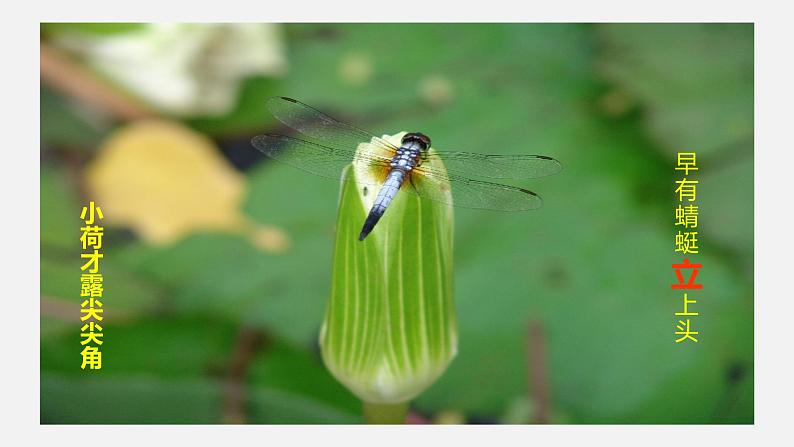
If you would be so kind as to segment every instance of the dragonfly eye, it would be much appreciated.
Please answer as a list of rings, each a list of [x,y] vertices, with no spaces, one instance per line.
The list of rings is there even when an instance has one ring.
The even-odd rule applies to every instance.
[[[402,144],[405,145],[412,142],[418,143],[422,149],[428,149],[431,145],[431,141],[429,137],[421,133],[417,132],[412,132],[406,134],[402,139]]]

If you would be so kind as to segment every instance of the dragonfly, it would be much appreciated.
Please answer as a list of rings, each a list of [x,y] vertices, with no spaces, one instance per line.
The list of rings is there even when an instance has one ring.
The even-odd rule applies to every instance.
[[[544,177],[560,172],[563,166],[557,159],[543,155],[501,155],[454,151],[431,150],[431,139],[421,132],[405,133],[399,146],[352,125],[338,120],[298,100],[286,97],[271,97],[266,102],[267,108],[281,123],[305,136],[308,140],[273,134],[258,135],[252,139],[253,146],[271,158],[318,176],[339,180],[344,169],[353,163],[374,173],[371,187],[380,189],[364,222],[358,238],[362,242],[372,231],[398,193],[405,192],[427,199],[458,207],[502,211],[521,211],[541,208],[541,197],[528,189],[488,181],[485,179],[524,179]],[[365,150],[358,150],[360,143],[369,143]]]

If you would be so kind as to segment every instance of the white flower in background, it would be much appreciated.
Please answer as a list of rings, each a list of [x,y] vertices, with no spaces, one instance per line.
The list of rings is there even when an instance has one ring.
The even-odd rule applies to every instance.
[[[110,35],[91,35],[75,33],[59,34],[53,39],[57,45],[81,56],[87,64],[113,82],[164,112],[185,116],[223,114],[229,111],[235,103],[240,82],[246,77],[256,75],[278,76],[286,71],[284,44],[277,24],[150,24],[140,30]]]

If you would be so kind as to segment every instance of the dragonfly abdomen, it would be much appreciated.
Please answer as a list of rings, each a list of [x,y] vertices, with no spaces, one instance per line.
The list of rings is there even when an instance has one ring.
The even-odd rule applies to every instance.
[[[399,168],[395,168],[390,171],[385,180],[365,221],[359,236],[359,241],[363,241],[384,214],[387,208],[398,192],[407,175],[407,171]]]

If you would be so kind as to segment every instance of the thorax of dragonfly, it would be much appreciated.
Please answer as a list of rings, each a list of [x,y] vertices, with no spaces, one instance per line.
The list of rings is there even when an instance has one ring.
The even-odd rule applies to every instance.
[[[412,132],[405,135],[402,139],[401,145],[397,150],[390,163],[391,169],[409,172],[415,167],[420,166],[425,155],[430,146],[430,139],[424,134],[416,132]]]

